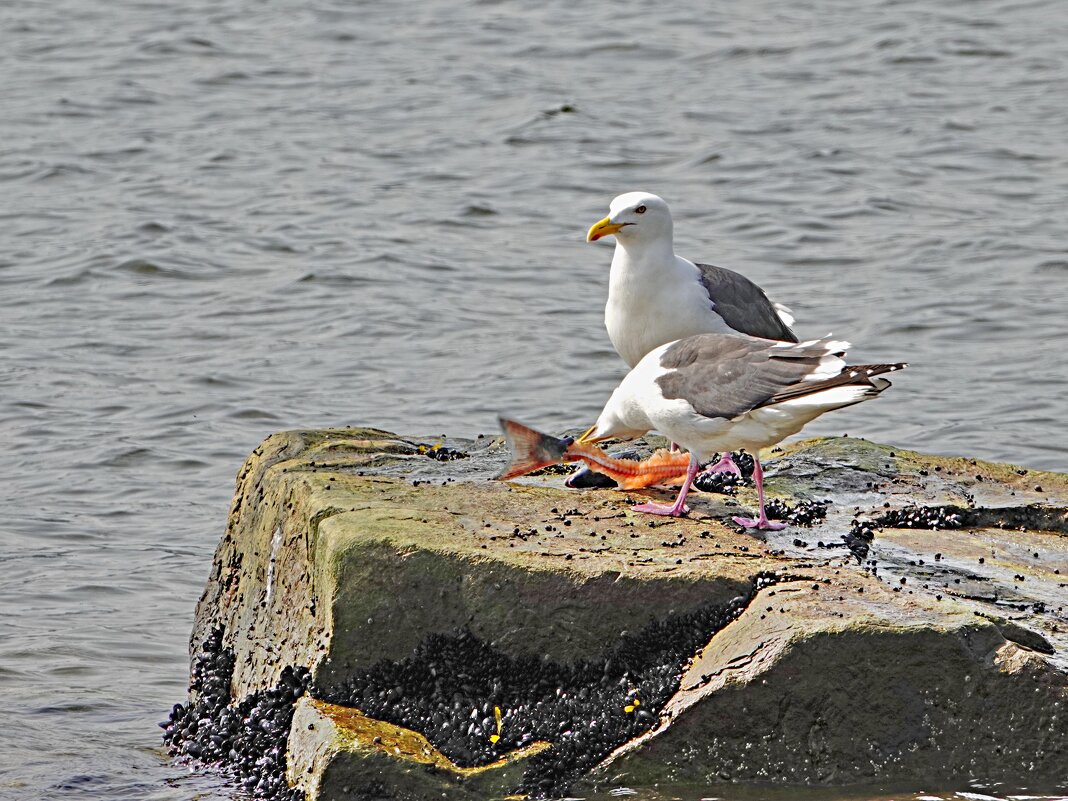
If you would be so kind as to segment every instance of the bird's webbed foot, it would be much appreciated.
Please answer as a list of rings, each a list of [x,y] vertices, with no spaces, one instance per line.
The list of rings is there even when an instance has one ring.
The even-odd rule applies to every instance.
[[[735,523],[744,527],[753,529],[777,531],[786,528],[787,524],[775,521],[770,521],[767,517],[762,515],[759,519],[750,518],[737,516],[732,518]]]
[[[730,452],[725,452],[717,462],[706,467],[701,473],[703,475],[708,474],[708,475],[726,472],[727,473],[732,473],[739,478],[742,478],[741,470],[734,461]]]
[[[678,517],[685,516],[690,510],[688,506],[684,504],[678,504],[668,505],[649,502],[632,506],[632,511],[664,516]]]

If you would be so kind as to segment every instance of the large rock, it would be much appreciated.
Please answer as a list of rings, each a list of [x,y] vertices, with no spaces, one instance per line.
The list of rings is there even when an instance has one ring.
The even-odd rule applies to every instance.
[[[230,692],[236,701],[277,685],[287,665],[311,670],[314,696],[336,702],[358,696],[396,719],[390,723],[311,698],[300,703],[290,739],[289,780],[315,797],[332,798],[365,783],[383,798],[473,797],[518,788],[536,795],[556,795],[581,776],[587,784],[725,780],[836,783],[970,779],[1055,787],[1068,784],[1065,592],[1068,477],[981,462],[929,457],[842,437],[795,444],[767,464],[772,495],[833,501],[824,524],[758,538],[726,523],[739,501],[719,495],[695,495],[689,520],[662,520],[630,512],[626,492],[565,490],[556,474],[505,485],[487,480],[505,459],[499,443],[462,443],[470,457],[368,428],[275,434],[256,449],[240,474],[234,504],[195,623],[193,649],[217,630],[234,658]],[[889,529],[878,524],[890,510],[920,503],[959,507],[924,516],[966,524],[954,530]],[[445,652],[477,654],[460,681],[439,674]],[[867,521],[876,534],[859,561],[844,545]],[[415,676],[430,676],[424,698],[412,698]],[[492,707],[505,706],[492,747]],[[401,725],[408,713],[429,739]],[[531,754],[536,739],[551,742],[545,753]]]
[[[738,781],[853,784],[883,781],[926,786],[936,776],[942,787],[963,786],[971,781],[1059,785],[1067,781],[1065,712],[1068,693],[1064,676],[1039,653],[1006,638],[1014,633],[956,603],[920,597],[903,598],[880,584],[838,574],[827,583],[793,583],[760,591],[739,619],[717,634],[686,670],[677,693],[661,711],[657,727],[611,753],[591,780],[638,783]]]

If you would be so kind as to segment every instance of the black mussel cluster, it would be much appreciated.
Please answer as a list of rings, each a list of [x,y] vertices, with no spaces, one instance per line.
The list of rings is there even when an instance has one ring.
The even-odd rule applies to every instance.
[[[751,480],[754,470],[755,462],[752,456],[744,451],[739,451],[732,454],[733,460],[740,470],[743,478],[747,481]]]
[[[693,488],[702,492],[720,494],[732,496],[736,495],[737,487],[742,486],[746,481],[731,473],[717,473],[713,474],[699,473],[695,478],[692,484]]]
[[[854,519],[850,531],[843,536],[843,540],[853,555],[861,562],[866,559],[877,529],[885,528],[938,529],[955,529],[966,525],[969,512],[956,506],[912,506],[899,509],[891,509],[870,520]]]
[[[651,624],[639,633],[624,634],[605,658],[566,665],[535,657],[511,658],[467,631],[429,637],[407,660],[380,663],[334,687],[317,691],[323,700],[360,709],[368,715],[420,732],[454,762],[465,767],[485,764],[535,741],[548,741],[553,747],[533,757],[516,792],[540,799],[564,796],[572,783],[619,745],[649,729],[675,690],[688,659],[746,606],[751,596]],[[753,591],[775,581],[773,576],[764,576]]]
[[[852,555],[861,563],[867,558],[875,532],[872,522],[866,520],[854,519],[850,529],[842,538]]]
[[[439,461],[449,461],[457,459],[468,458],[469,454],[461,450],[449,447],[439,444],[430,445],[420,444],[417,449],[420,454]]]
[[[693,483],[693,487],[703,492],[731,495],[736,495],[736,488],[751,481],[754,468],[754,462],[753,457],[743,451],[732,453],[733,461],[738,467],[742,475],[740,476],[727,472],[711,474],[699,473]],[[718,461],[721,455],[717,453],[708,463],[713,464]]]
[[[830,501],[822,501],[802,500],[793,505],[788,504],[780,499],[771,499],[765,503],[765,512],[770,519],[785,521],[792,525],[811,527],[820,523],[826,518]]]
[[[222,646],[222,629],[217,629],[205,641],[192,669],[190,689],[197,697],[190,705],[175,704],[168,720],[160,725],[165,729],[164,742],[173,756],[182,756],[218,766],[231,775],[244,791],[253,797],[270,801],[303,801],[303,793],[289,788],[285,776],[285,757],[294,701],[303,695],[309,684],[309,673],[304,669],[284,668],[277,687],[250,695],[235,706],[231,706],[230,685],[234,663],[233,653]]]
[[[963,509],[952,506],[915,506],[899,509],[889,510],[875,519],[874,524],[878,527],[893,528],[931,529],[935,530],[960,528],[964,523]]]

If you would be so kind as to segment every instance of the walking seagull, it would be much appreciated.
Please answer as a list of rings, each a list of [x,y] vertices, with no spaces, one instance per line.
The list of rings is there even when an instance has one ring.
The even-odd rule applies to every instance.
[[[700,334],[656,347],[636,364],[613,392],[595,424],[578,441],[582,443],[614,438],[635,438],[654,429],[690,452],[688,474],[673,505],[645,503],[633,507],[635,511],[678,517],[687,513],[686,497],[700,462],[715,453],[744,449],[753,455],[759,514],[757,518],[735,517],[734,522],[749,528],[781,530],[785,524],[768,521],[765,511],[760,450],[782,441],[825,412],[874,398],[892,384],[879,375],[903,369],[906,363],[847,366],[843,358],[850,343],[828,337],[799,343],[780,342],[734,334]],[[712,470],[732,469],[721,465]]]

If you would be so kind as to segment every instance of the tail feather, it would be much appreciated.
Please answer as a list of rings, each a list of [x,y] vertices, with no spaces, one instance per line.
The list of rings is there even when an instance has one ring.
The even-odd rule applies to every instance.
[[[767,406],[818,394],[837,387],[850,386],[858,386],[871,390],[870,394],[877,394],[892,385],[888,380],[875,378],[883,374],[906,368],[908,363],[848,365],[836,376],[816,381],[803,381],[779,391],[762,405]]]
[[[572,442],[571,438],[556,438],[509,419],[501,417],[499,421],[513,456],[511,463],[495,479],[503,481],[518,477],[542,468],[562,462],[568,447]]]

